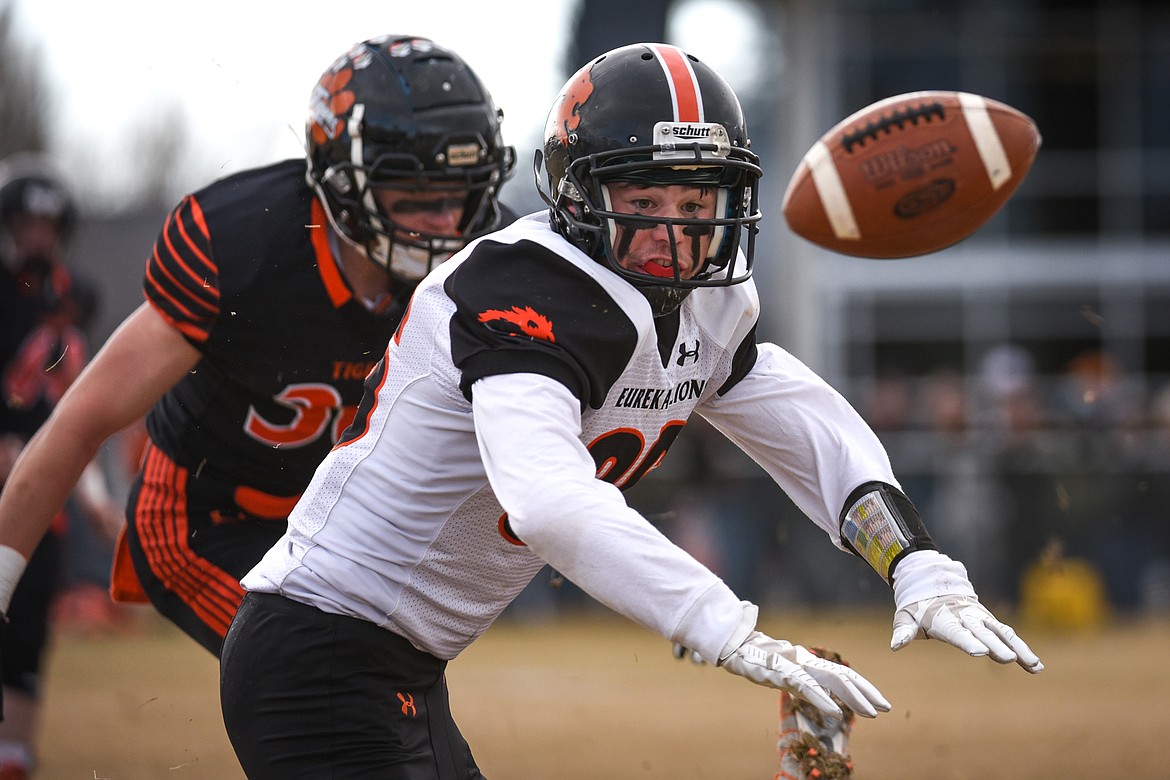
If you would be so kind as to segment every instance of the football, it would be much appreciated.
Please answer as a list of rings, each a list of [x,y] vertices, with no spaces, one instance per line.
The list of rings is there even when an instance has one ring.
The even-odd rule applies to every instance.
[[[781,210],[794,233],[824,248],[852,256],[875,258],[901,258],[926,254],[951,246],[972,234],[1005,204],[1027,175],[1042,142],[1035,121],[1011,106],[969,92],[921,91],[884,99],[851,115],[823,135],[805,155],[788,184]]]

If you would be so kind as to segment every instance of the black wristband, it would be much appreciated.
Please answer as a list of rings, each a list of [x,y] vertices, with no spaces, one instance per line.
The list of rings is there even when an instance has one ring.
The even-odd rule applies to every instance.
[[[927,549],[938,550],[937,546],[929,534],[916,508],[907,496],[894,486],[880,482],[869,482],[855,489],[849,496],[840,515],[840,533],[843,544],[852,552],[865,560],[884,578],[890,583],[897,563],[909,552]]]

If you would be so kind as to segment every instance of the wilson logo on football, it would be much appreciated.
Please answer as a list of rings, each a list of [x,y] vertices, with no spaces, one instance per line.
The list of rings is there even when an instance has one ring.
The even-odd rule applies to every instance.
[[[915,148],[900,146],[889,152],[868,158],[859,165],[860,172],[870,181],[878,181],[898,175],[907,180],[920,177],[930,169],[950,161],[956,148],[946,139],[942,138]]]
[[[478,315],[479,322],[493,326],[502,325],[502,330],[512,335],[523,335],[533,339],[537,339],[555,343],[552,321],[538,313],[530,307],[522,307],[514,306],[507,310],[488,309]],[[501,330],[500,326],[492,329]]]

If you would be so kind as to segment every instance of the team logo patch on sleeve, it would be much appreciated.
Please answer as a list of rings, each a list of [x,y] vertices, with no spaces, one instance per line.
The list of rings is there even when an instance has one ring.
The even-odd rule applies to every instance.
[[[490,325],[494,329],[506,332],[512,335],[520,335],[553,343],[556,341],[551,320],[529,307],[512,306],[509,310],[491,309],[485,310],[478,315],[479,322]]]

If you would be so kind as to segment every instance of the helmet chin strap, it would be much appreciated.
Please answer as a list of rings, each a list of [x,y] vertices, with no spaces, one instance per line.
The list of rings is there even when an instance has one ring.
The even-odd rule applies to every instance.
[[[394,275],[412,282],[419,281],[433,269],[447,260],[463,246],[462,242],[447,240],[432,240],[429,246],[415,246],[395,241],[391,245],[388,268]]]
[[[389,258],[389,270],[396,275],[404,279],[414,281],[421,280],[428,272],[432,266],[432,254],[428,249],[394,243]]]

